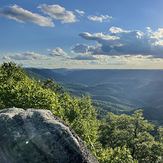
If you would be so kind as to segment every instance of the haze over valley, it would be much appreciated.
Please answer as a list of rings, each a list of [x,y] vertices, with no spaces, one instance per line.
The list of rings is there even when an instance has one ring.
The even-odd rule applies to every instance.
[[[147,118],[154,121],[162,123],[163,117],[163,74],[163,70],[84,70],[56,69],[38,69],[30,68],[26,70],[41,79],[48,79],[46,78],[52,79],[59,83],[63,85],[63,87],[74,95],[80,96],[85,95],[89,95],[94,101],[94,105],[98,108],[102,115],[106,115],[109,110],[116,113],[123,113],[132,111],[136,109],[143,109]]]

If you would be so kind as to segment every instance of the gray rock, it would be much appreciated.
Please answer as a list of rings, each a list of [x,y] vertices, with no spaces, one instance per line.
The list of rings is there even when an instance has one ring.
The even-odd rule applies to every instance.
[[[97,160],[91,155],[89,151],[83,144],[80,138],[70,131],[69,127],[63,124],[57,117],[53,116],[51,112],[47,110],[41,110],[29,109],[25,110],[16,108],[11,108],[9,109],[5,109],[0,111],[0,163],[97,163]]]

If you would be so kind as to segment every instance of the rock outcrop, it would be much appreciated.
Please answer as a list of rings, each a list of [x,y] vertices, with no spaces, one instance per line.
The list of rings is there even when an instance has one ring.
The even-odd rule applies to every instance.
[[[97,160],[91,155],[89,151],[83,144],[80,138],[71,132],[68,126],[64,125],[57,117],[53,116],[51,112],[47,110],[41,110],[29,109],[25,110],[16,108],[11,108],[9,109],[5,109],[0,111],[0,163],[97,163]]]

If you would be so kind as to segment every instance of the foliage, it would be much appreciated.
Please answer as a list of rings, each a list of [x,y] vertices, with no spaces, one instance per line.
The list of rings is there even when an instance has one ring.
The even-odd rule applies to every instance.
[[[47,109],[51,110],[53,114],[59,117],[67,123],[83,140],[98,159],[102,163],[159,163],[163,162],[163,127],[158,128],[144,119],[142,111],[137,111],[131,116],[123,114],[122,115],[118,115],[111,113],[108,114],[104,120],[98,120],[96,111],[92,104],[90,97],[86,97],[84,96],[80,98],[72,96],[67,92],[57,83],[51,80],[44,81],[40,82],[31,79],[24,71],[21,67],[11,62],[0,65],[0,109],[11,107],[30,108],[43,109]]]
[[[129,149],[132,157],[137,160],[141,163],[150,163],[157,162],[161,160],[161,156],[163,152],[163,145],[161,142],[157,141],[155,137],[151,134],[154,130],[154,126],[146,120],[144,118],[141,110],[135,112],[132,116],[121,114],[123,115],[116,115],[112,113],[109,113],[100,128],[100,142],[102,143],[103,147],[110,147],[114,149],[125,146]]]
[[[135,163],[138,161],[134,160],[133,159],[129,150],[125,147],[117,147],[114,149],[110,149],[108,153],[108,157],[104,163]]]
[[[51,79],[46,79],[48,80],[43,81],[42,86],[44,88],[49,88],[53,91],[59,93],[64,93],[64,88],[59,84],[55,82]]]
[[[45,81],[41,83],[31,79],[25,73],[21,67],[11,62],[5,63],[0,67],[0,108],[18,107],[26,109],[27,108],[46,109],[50,109],[54,114],[58,116],[71,126],[81,137],[87,144],[92,150],[97,139],[98,123],[96,119],[96,110],[92,107],[90,99],[86,97],[80,98],[70,96],[69,94],[63,91],[62,87],[55,83],[50,80]]]
[[[163,143],[163,127],[159,127],[158,132],[158,137],[159,141]]]
[[[43,89],[37,82],[30,79],[24,72],[21,68],[17,66],[13,63],[5,63],[1,66],[0,71],[0,84],[1,82],[0,89],[0,104],[1,109],[5,107],[7,108],[10,107],[34,108],[45,109],[43,108],[48,108],[51,110],[55,110],[58,106],[58,100],[56,94],[49,89]]]

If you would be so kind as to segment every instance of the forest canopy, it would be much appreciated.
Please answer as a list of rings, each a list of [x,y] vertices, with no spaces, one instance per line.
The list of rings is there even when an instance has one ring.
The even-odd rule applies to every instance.
[[[27,108],[44,109],[48,109],[55,115],[61,118],[68,125],[72,128],[85,143],[88,147],[101,163],[159,163],[163,162],[163,128],[156,126],[145,119],[144,119],[142,110],[137,110],[131,115],[121,114],[123,115],[117,115],[112,113],[108,113],[104,119],[98,119],[98,114],[95,107],[92,104],[91,98],[83,96],[82,98],[76,97],[71,95],[67,92],[57,83],[53,81],[48,79],[45,81],[38,81],[28,75],[22,67],[11,62],[3,63],[0,67],[0,109],[15,107],[27,109]]]

